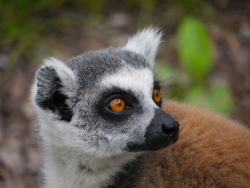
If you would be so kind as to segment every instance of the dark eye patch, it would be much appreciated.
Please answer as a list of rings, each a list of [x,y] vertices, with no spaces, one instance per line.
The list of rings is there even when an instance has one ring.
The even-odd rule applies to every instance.
[[[101,100],[99,101],[97,105],[98,113],[104,118],[111,121],[123,121],[125,120],[134,113],[142,111],[138,101],[134,95],[129,91],[125,91],[118,88],[113,88],[103,93],[102,96]],[[110,106],[110,102],[114,99],[116,99],[119,98],[125,101],[125,105],[126,105],[125,109],[121,112],[118,113],[111,110]]]
[[[154,87],[153,85],[154,89],[159,89],[160,91],[160,82],[159,81],[155,79],[154,82]]]

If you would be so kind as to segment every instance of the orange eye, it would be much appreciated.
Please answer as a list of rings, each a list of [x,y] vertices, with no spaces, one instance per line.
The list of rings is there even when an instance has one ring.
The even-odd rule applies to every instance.
[[[118,113],[123,111],[125,108],[125,101],[121,99],[117,98],[118,99],[113,99],[110,103],[111,110],[115,112],[119,112]]]
[[[161,93],[159,89],[155,89],[153,95],[153,99],[155,103],[156,103],[160,102],[161,98]]]

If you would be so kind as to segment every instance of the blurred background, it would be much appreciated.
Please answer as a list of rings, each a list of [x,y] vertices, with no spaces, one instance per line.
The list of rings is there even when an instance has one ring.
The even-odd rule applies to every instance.
[[[39,152],[34,125],[34,112],[29,104],[29,90],[36,70],[44,58],[52,56],[65,60],[75,55],[91,50],[123,45],[130,36],[139,29],[150,25],[157,26],[165,33],[156,60],[156,71],[161,80],[164,98],[193,103],[203,108],[217,112],[241,122],[250,128],[250,2],[246,0],[178,0],[174,1],[168,0],[128,0],[124,1],[108,0],[58,0],[54,1],[48,0],[39,1],[35,0],[0,0],[0,188],[31,188],[38,187]]]

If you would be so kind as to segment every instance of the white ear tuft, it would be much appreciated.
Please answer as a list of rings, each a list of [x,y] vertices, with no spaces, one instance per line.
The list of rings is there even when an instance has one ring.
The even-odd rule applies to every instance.
[[[158,31],[160,30],[157,28],[150,27],[145,29],[144,29],[135,34],[132,38],[130,38],[124,48],[140,54],[146,57],[146,58],[150,64],[150,65],[152,68],[154,64],[154,60],[158,49],[158,47],[161,41],[162,33]]]
[[[67,65],[60,61],[54,58],[50,58],[45,60],[43,65],[39,68],[36,74],[36,78],[32,88],[31,99],[34,106],[39,106],[43,110],[48,110],[57,116],[61,120],[70,122],[73,115],[72,108],[75,103],[74,99],[76,95],[76,77],[74,73]]]
[[[72,90],[75,90],[76,82],[76,77],[72,70],[64,63],[56,58],[51,57],[44,60],[44,64],[43,67],[53,67],[56,72],[58,76],[61,81],[62,86],[64,86],[63,89],[66,95],[70,96],[72,95]]]
[[[44,65],[49,67],[53,67],[56,71],[59,77],[64,80],[64,79],[71,78],[74,82],[75,80],[75,75],[72,70],[68,68],[66,64],[59,60],[53,57],[49,57],[51,58],[46,58],[44,61]]]

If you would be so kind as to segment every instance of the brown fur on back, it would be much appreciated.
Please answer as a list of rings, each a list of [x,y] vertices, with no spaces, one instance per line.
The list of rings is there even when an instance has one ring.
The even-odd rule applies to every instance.
[[[199,108],[175,102],[168,102],[163,105],[164,110],[180,123],[180,135],[179,139],[176,143],[165,149],[160,151],[145,153],[142,170],[140,170],[137,177],[132,183],[131,187],[151,188],[152,187],[202,187],[240,187],[245,188],[250,187],[250,131],[246,128],[239,124],[213,113],[204,111]]]

